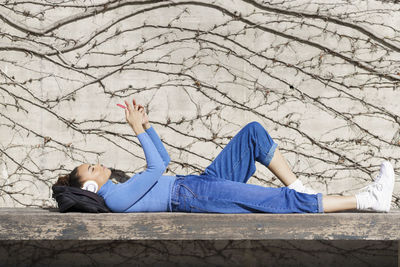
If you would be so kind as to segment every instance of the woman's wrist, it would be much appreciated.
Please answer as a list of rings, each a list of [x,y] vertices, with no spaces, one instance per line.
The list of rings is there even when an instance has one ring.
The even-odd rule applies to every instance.
[[[134,131],[136,135],[136,136],[146,131],[144,129],[142,126],[142,128],[134,130]]]
[[[142,125],[140,124],[133,124],[131,125],[130,125],[133,130],[134,131],[136,135],[138,135],[143,132],[145,132],[145,131]]]
[[[145,124],[144,122],[143,127],[145,130],[150,128],[151,126],[149,122],[146,123]]]

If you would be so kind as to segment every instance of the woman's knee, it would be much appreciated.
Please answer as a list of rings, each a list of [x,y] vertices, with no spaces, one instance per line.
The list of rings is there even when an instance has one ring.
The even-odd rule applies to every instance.
[[[249,123],[244,127],[250,130],[252,129],[255,130],[265,130],[265,129],[260,123],[256,121],[253,121]]]

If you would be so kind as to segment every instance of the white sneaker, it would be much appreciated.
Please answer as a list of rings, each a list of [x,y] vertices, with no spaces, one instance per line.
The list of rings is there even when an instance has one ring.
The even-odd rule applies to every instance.
[[[356,194],[357,204],[357,209],[362,210],[371,210],[381,212],[389,212],[391,204],[392,195],[394,186],[394,171],[392,166],[389,161],[384,161],[381,165],[379,175],[375,178],[374,182],[367,186],[361,189],[362,192]]]

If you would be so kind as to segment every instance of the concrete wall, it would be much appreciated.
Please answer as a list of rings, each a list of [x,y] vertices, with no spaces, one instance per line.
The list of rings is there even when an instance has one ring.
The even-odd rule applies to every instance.
[[[396,170],[396,183],[391,207],[399,207],[400,129],[400,4],[396,1],[331,1],[325,4],[312,1],[205,1],[173,1],[67,1],[57,4],[52,1],[5,1],[0,7],[0,207],[28,206],[57,207],[51,196],[51,186],[60,174],[65,174],[81,163],[99,163],[126,171],[130,175],[143,170],[146,164],[143,151],[133,132],[125,122],[124,112],[115,105],[133,97],[148,110],[151,123],[161,137],[172,159],[166,175],[200,173],[207,167],[234,135],[249,121],[259,121],[274,139],[295,173],[304,183],[323,193],[348,195],[369,184],[377,174],[382,160],[390,160]],[[159,253],[162,243],[151,241],[130,244],[128,256],[121,256],[122,262],[137,254],[142,261],[154,259],[153,263],[190,263],[194,265],[224,262],[231,264],[261,265],[266,261],[289,265],[330,263],[342,266],[370,265],[389,266],[395,264],[396,247],[395,242],[351,245],[343,249],[333,243],[319,245],[313,242],[305,253],[304,243],[245,243],[235,242],[185,243],[179,242],[166,245],[178,248],[169,253]],[[2,263],[38,265],[50,263],[34,259],[36,248],[44,246],[39,255],[50,249],[46,244],[4,243],[0,245]],[[249,183],[275,187],[284,186],[266,167],[258,163],[257,170]],[[59,248],[51,263],[61,265],[76,248]],[[106,248],[114,260],[120,252],[110,250],[114,244],[84,244],[85,248]],[[153,247],[156,256],[148,259],[140,252]],[[294,249],[288,257],[278,253]],[[94,260],[87,254],[81,262]],[[71,246],[79,248],[80,242],[72,242]],[[231,246],[239,248],[232,254]],[[21,245],[28,250],[20,253]]]
[[[293,170],[304,183],[323,193],[350,195],[370,183],[378,173],[380,164],[384,159],[392,161],[398,178],[400,148],[400,63],[400,4],[385,1],[332,2],[321,4],[300,0],[291,2],[274,1],[263,4],[258,1],[204,1],[182,2],[152,1],[144,3],[135,1],[114,1],[68,2],[57,4],[42,2],[8,2],[0,8],[0,67],[1,125],[0,206],[56,206],[51,197],[51,186],[60,174],[67,173],[80,164],[100,162],[106,166],[122,169],[131,175],[146,168],[144,154],[136,137],[125,121],[124,112],[115,105],[133,97],[147,108],[151,123],[160,135],[172,159],[166,175],[201,173],[246,122],[259,121],[276,141]],[[258,163],[258,169],[249,182],[274,187],[284,186],[266,167]],[[399,207],[399,184],[397,179],[392,206]]]

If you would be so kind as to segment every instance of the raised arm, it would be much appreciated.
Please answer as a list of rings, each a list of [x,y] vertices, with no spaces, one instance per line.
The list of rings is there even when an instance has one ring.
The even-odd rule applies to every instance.
[[[116,186],[111,192],[106,195],[105,200],[108,207],[115,212],[123,212],[134,204],[150,190],[162,175],[166,168],[160,155],[149,135],[145,131],[142,125],[142,114],[139,110],[139,106],[133,101],[133,107],[126,101],[124,102],[127,106],[125,110],[126,120],[134,131],[142,146],[146,158],[147,166],[146,171],[136,174],[127,181]]]
[[[167,167],[171,159],[170,158],[167,151],[164,146],[161,140],[153,127],[150,125],[147,113],[145,110],[144,106],[138,104],[139,108],[140,113],[141,111],[142,117],[142,125],[145,130],[150,137],[156,147],[162,158],[164,163],[165,167]],[[134,98],[133,101],[134,105],[136,105],[136,102]]]
[[[159,153],[163,160],[165,166],[166,168],[171,160],[169,155],[157,133],[153,127],[148,124],[147,123],[144,127],[144,128],[146,132],[150,137],[152,141]]]

